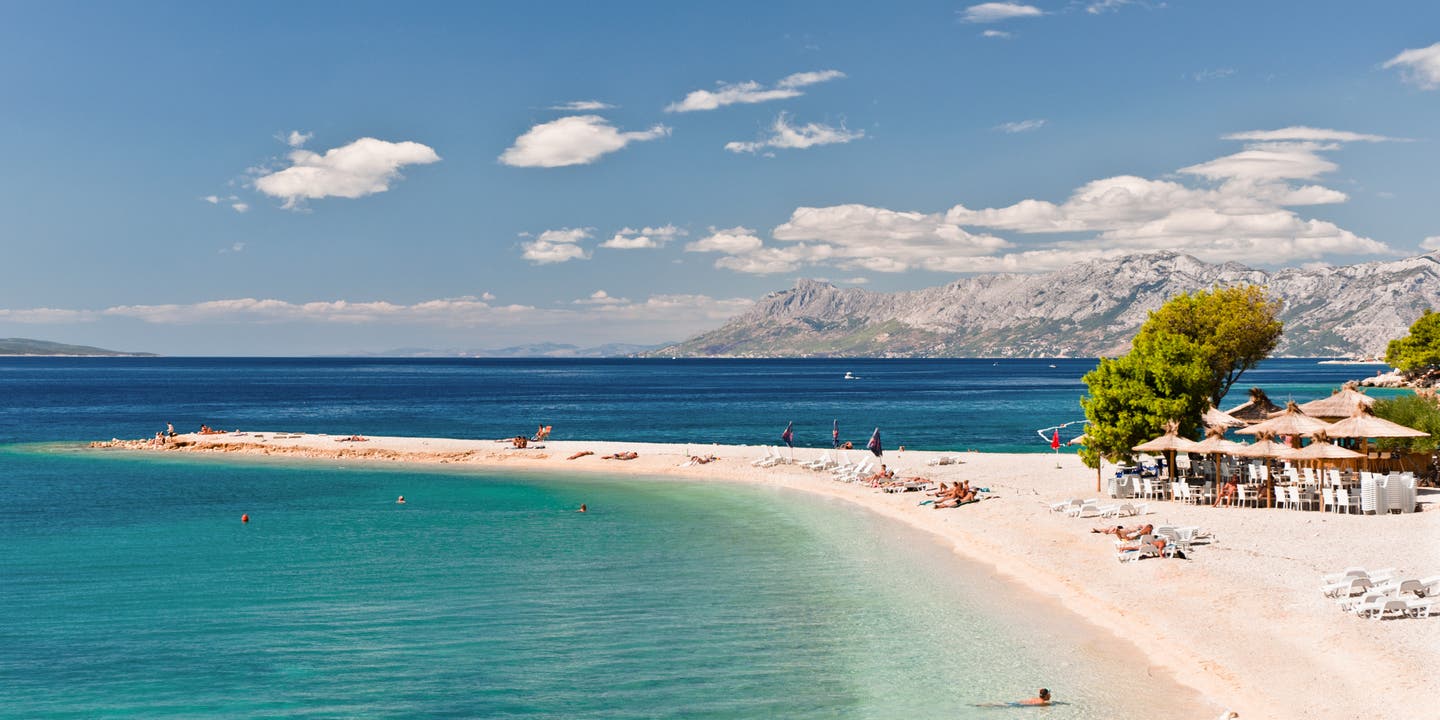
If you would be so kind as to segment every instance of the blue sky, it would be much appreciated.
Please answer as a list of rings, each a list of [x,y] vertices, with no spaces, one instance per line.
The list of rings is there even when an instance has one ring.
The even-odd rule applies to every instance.
[[[1437,112],[1440,96],[1440,6],[1427,2],[1035,2],[1025,3],[696,3],[396,4],[0,3],[0,334],[180,354],[321,354],[417,347],[471,349],[539,341],[660,343],[716,326],[760,296],[807,276],[884,291],[934,286],[975,271],[1043,272],[1080,259],[1165,247],[1264,268],[1393,259],[1440,248]]]

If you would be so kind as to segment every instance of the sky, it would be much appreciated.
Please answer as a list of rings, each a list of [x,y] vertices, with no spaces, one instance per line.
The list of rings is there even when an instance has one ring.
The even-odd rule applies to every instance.
[[[1439,249],[1440,3],[1059,0],[1023,2],[429,3],[0,2],[0,335],[181,355],[322,355],[424,348],[462,351],[541,342],[650,344],[675,341],[714,327],[802,277],[885,292],[936,286],[976,272],[1048,272],[1074,262],[1163,248],[1264,269],[1393,260]]]

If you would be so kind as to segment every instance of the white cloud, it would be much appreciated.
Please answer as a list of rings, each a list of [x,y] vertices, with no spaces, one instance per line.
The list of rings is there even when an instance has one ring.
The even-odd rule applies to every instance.
[[[566,117],[534,126],[515,140],[514,144],[498,157],[502,164],[517,167],[542,167],[546,168],[588,164],[607,154],[620,150],[631,143],[653,140],[670,135],[670,128],[658,124],[645,131],[621,132],[602,117],[592,114]]]
[[[777,240],[789,242],[814,241],[818,244],[805,247],[805,258],[812,261],[829,261],[844,269],[865,269],[881,272],[899,272],[915,268],[937,269],[943,259],[984,256],[1009,246],[1008,242],[996,236],[972,234],[938,214],[898,211],[856,204],[825,207],[801,207],[796,209],[788,221],[773,229],[772,236]]]
[[[238,213],[243,213],[247,212],[250,208],[250,204],[243,202],[234,202],[230,204],[234,211]]]
[[[988,38],[997,38],[1004,39],[1012,37],[1012,33],[1005,31],[993,29],[986,29],[981,34],[982,36]]]
[[[1440,251],[1440,235],[1428,237],[1421,241],[1420,245],[1421,249],[1429,251]]]
[[[1093,15],[1097,15],[1109,11],[1117,11],[1122,7],[1133,3],[1136,0],[1098,0],[1100,1],[1090,3],[1086,8],[1086,12]]]
[[[1373,142],[1404,141],[1404,138],[1395,138],[1386,136],[1304,126],[1293,126],[1274,130],[1241,132],[1224,135],[1222,139],[1233,140],[1271,142]]]
[[[1428,91],[1440,87],[1440,41],[1428,47],[1405,50],[1385,63],[1384,68],[1399,68],[1405,81]]]
[[[365,137],[349,144],[328,150],[323,155],[303,149],[296,149],[288,154],[291,167],[261,175],[254,180],[254,187],[264,194],[284,200],[284,207],[294,209],[306,200],[330,197],[356,198],[387,191],[392,183],[401,178],[400,169],[406,166],[439,162],[440,158],[432,148],[422,144],[408,141],[396,143]]]
[[[556,230],[546,230],[534,239],[521,243],[522,257],[537,265],[551,264],[589,258],[591,253],[577,244],[582,240],[592,238],[593,228],[565,228]]]
[[[833,69],[829,70],[802,72],[792,74],[781,79],[776,85],[782,88],[794,88],[803,87],[846,77],[845,73]]]
[[[1089,239],[1060,241],[1042,252],[1073,253],[1111,253],[1176,248],[1210,261],[1237,261],[1264,264],[1313,259],[1332,254],[1384,254],[1392,252],[1385,244],[1356,234],[1327,221],[1302,218],[1291,208],[1345,202],[1346,194],[1316,184],[1296,185],[1290,181],[1311,179],[1336,169],[1336,165],[1321,155],[1344,141],[1382,141],[1388,137],[1300,127],[1233,134],[1231,139],[1259,140],[1238,153],[1181,169],[1181,173],[1214,181],[1214,185],[1194,187],[1178,181],[1120,176],[1096,180],[1079,187],[1062,205],[1029,198],[1008,207],[974,210],[958,205],[946,213],[947,220],[964,226],[1008,230],[1021,233],[1094,233]],[[1053,258],[1041,255],[1026,258],[1043,265]]]
[[[837,70],[818,71],[794,73],[778,81],[774,87],[766,87],[755,81],[732,83],[719,82],[716,90],[696,90],[688,93],[684,99],[665,106],[665,112],[687,112],[711,110],[734,104],[750,104],[797,97],[803,94],[799,88],[844,77],[844,73]]]
[[[600,291],[589,298],[601,302],[582,302],[569,307],[546,308],[520,304],[492,305],[492,296],[443,298],[407,304],[384,301],[346,301],[291,302],[277,299],[238,298],[179,304],[123,305],[96,310],[43,308],[21,309],[0,309],[0,322],[27,324],[70,324],[120,318],[167,326],[210,324],[249,325],[303,324],[345,325],[359,327],[423,325],[462,328],[561,328],[567,331],[604,326],[609,334],[624,330],[653,339],[670,339],[695,333],[700,326],[712,326],[750,308],[754,302],[747,298],[718,298],[697,294],[654,295],[642,301],[614,298]]]
[[[683,229],[679,228],[672,224],[668,224],[658,227],[645,227],[638,229],[626,227],[618,231],[609,239],[601,243],[599,247],[613,249],[647,249],[660,247],[677,237],[689,234]]]
[[[732,152],[754,153],[765,148],[802,149],[820,145],[847,143],[864,137],[864,131],[850,131],[842,125],[838,128],[818,123],[810,123],[798,126],[789,124],[786,113],[780,113],[772,124],[770,129],[772,134],[758,141],[750,142],[733,141],[726,144],[725,149]]]
[[[496,299],[495,295],[489,292],[483,292],[481,296],[480,296],[482,300],[488,302],[492,301]]]
[[[220,253],[239,253],[244,251],[247,244],[244,242],[234,242],[228,249],[224,248],[220,249]]]
[[[1021,133],[1040,129],[1048,122],[1044,119],[1027,119],[1027,120],[1008,122],[996,126],[996,129],[1009,134]]]
[[[1193,80],[1197,82],[1204,82],[1218,80],[1233,76],[1237,72],[1234,68],[1226,67],[1212,69],[1205,69],[1192,74]]]
[[[718,252],[728,254],[740,254],[759,250],[763,245],[763,241],[755,235],[753,230],[738,226],[733,228],[725,229],[710,228],[711,234],[686,245],[685,250],[689,252]]]
[[[212,195],[208,195],[201,199],[213,205],[218,204],[221,200],[220,196]]]
[[[586,298],[574,300],[572,304],[587,305],[614,305],[627,304],[631,301],[625,298],[618,298],[610,296],[605,290],[597,290]]]
[[[580,100],[578,101],[571,101],[554,105],[548,108],[552,110],[590,112],[611,109],[615,108],[616,106],[595,100]]]
[[[283,141],[292,148],[299,148],[306,144],[309,140],[313,138],[314,133],[304,133],[297,130],[293,130],[282,137]]]
[[[1038,17],[1046,14],[1037,7],[1011,2],[988,2],[969,7],[960,13],[963,21],[969,23],[989,23],[1021,18]]]

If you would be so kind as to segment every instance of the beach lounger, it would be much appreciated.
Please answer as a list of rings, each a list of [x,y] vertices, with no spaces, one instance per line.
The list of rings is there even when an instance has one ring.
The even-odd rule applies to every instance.
[[[1150,557],[1161,557],[1160,549],[1151,543],[1143,543],[1136,549],[1122,551],[1117,554],[1117,559],[1121,562],[1131,562]]]
[[[1328,597],[1352,597],[1363,594],[1375,585],[1366,577],[1354,577],[1322,586],[1322,593]]]
[[[1049,505],[1051,512],[1064,512],[1073,507],[1077,507],[1084,502],[1079,499],[1070,499]]]
[[[958,463],[958,458],[947,456],[941,456],[930,460],[927,464],[929,466],[942,466],[954,464]]]
[[[1429,617],[1437,600],[1433,598],[1425,598],[1427,599],[1410,600],[1406,601],[1407,609],[1410,617],[1420,619]]]
[[[1335,573],[1322,576],[1322,584],[1327,585],[1339,582],[1347,578],[1358,577],[1368,577],[1368,572],[1362,567],[1356,566],[1352,566],[1339,573]]]

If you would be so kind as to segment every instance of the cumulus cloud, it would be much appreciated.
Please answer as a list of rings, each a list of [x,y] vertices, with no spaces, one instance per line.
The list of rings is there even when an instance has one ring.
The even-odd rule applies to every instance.
[[[220,196],[212,195],[208,195],[201,199],[213,205],[218,204],[221,200]]]
[[[719,82],[716,90],[696,90],[689,93],[681,100],[665,106],[665,112],[688,112],[712,110],[735,104],[751,104],[801,96],[803,87],[845,77],[844,72],[829,70],[794,73],[781,79],[772,87],[766,87],[755,81],[732,83]]]
[[[984,37],[989,38],[996,38],[1003,39],[1012,37],[1012,33],[1005,31],[993,29],[986,29],[980,34]]]
[[[616,106],[600,101],[594,100],[578,100],[558,104],[548,107],[552,110],[590,112],[611,109],[615,108]]]
[[[1337,166],[1321,154],[1345,142],[1376,142],[1390,139],[1382,136],[1304,127],[1237,133],[1227,138],[1255,141],[1236,154],[1180,169],[1181,174],[1201,178],[1214,184],[1193,186],[1179,181],[1120,176],[1085,183],[1060,204],[1030,198],[1006,207],[973,210],[959,204],[946,213],[946,219],[959,225],[1025,233],[1094,233],[1087,239],[1056,243],[1053,250],[1070,253],[1081,252],[1109,253],[1176,248],[1210,261],[1237,261],[1263,264],[1313,259],[1332,254],[1382,254],[1392,252],[1385,244],[1353,233],[1329,221],[1303,218],[1292,208],[1345,202],[1346,194],[1317,184],[1294,184],[1335,170]]]
[[[314,132],[306,133],[297,130],[293,130],[282,137],[283,141],[292,148],[299,148],[305,145],[314,136]]]
[[[763,245],[763,241],[754,234],[754,230],[738,226],[727,229],[710,228],[710,235],[687,244],[685,248],[686,252],[716,252],[728,254],[741,254],[759,250]]]
[[[601,243],[599,247],[611,249],[648,249],[661,247],[677,237],[688,235],[687,231],[672,224],[667,224],[659,227],[643,227],[639,229],[625,227],[618,231],[609,239]]]
[[[231,207],[234,211],[238,213],[242,213],[247,212],[250,208],[249,204],[244,202],[232,202]]]
[[[1040,129],[1048,122],[1044,119],[1027,119],[1027,120],[1008,122],[999,125],[994,128],[1008,134],[1022,133]]]
[[[522,257],[536,265],[552,264],[589,258],[591,254],[577,243],[593,236],[593,228],[566,228],[544,231],[538,237],[521,243]]]
[[[1011,2],[988,2],[971,6],[959,12],[963,21],[969,23],[991,23],[1020,18],[1038,17],[1046,14],[1037,7]]]
[[[517,167],[542,167],[547,168],[589,164],[634,142],[644,142],[667,136],[672,132],[668,127],[658,124],[645,131],[622,132],[598,115],[580,115],[565,117],[535,126],[516,139],[513,145],[498,157],[502,164]]]
[[[1387,69],[1396,68],[1400,70],[1405,81],[1426,90],[1433,90],[1440,86],[1440,41],[1428,47],[1405,50],[1388,61],[1382,66]]]
[[[597,290],[586,298],[574,300],[572,304],[587,305],[615,305],[626,304],[630,302],[628,299],[612,297],[604,290]]]
[[[288,154],[289,167],[273,172],[266,171],[254,180],[254,188],[264,194],[284,200],[284,207],[292,209],[299,207],[304,201],[329,197],[357,198],[387,191],[393,183],[401,178],[400,169],[409,165],[421,165],[439,162],[441,158],[433,149],[420,143],[409,141],[394,143],[365,136],[349,144],[331,149],[322,154],[297,148]]]
[[[1440,235],[1428,237],[1421,241],[1420,245],[1421,249],[1428,251],[1440,251]]]
[[[780,113],[770,127],[770,135],[758,141],[749,142],[731,141],[724,146],[726,150],[738,153],[754,153],[766,148],[803,149],[819,145],[847,143],[864,137],[864,131],[850,131],[843,126],[835,127],[818,123],[810,123],[803,125],[791,125],[785,113]]]

